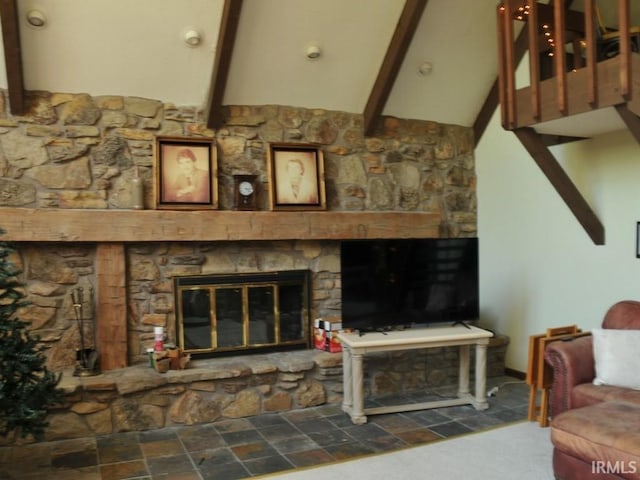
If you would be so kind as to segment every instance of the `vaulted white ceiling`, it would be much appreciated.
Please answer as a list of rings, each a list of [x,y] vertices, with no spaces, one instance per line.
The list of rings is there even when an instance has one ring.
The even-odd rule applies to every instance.
[[[25,89],[100,95],[120,95],[152,98],[181,105],[204,106],[212,77],[224,0],[18,0],[18,11]],[[404,5],[405,0],[243,0],[223,103],[247,105],[278,104],[362,113],[384,59]],[[496,28],[496,0],[429,0],[425,8],[383,111],[387,115],[471,126],[496,78],[497,67]],[[27,11],[38,9],[47,18],[44,27],[34,28],[26,21]],[[192,28],[202,34],[201,44],[192,48],[185,41],[185,34]],[[313,43],[322,50],[319,58],[311,60],[306,57],[306,49]],[[7,76],[3,65],[0,69],[0,87],[7,88]],[[432,65],[432,71],[424,75],[418,70],[426,61]]]

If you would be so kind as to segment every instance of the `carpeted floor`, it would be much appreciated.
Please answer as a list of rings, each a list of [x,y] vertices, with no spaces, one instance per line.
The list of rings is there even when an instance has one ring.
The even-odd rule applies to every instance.
[[[521,422],[509,426],[497,427],[487,431],[469,434],[456,438],[401,450],[308,469],[301,469],[288,473],[269,476],[278,480],[309,480],[366,478],[370,480],[443,479],[456,478],[486,480],[554,480],[551,461],[552,451],[548,428],[540,428],[536,422]]]

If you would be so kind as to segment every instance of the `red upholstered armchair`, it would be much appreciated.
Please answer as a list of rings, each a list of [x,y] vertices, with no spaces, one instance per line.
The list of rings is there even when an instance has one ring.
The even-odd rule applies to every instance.
[[[553,380],[550,404],[551,417],[555,417],[564,411],[590,405],[609,400],[626,400],[640,403],[640,391],[622,387],[603,385],[594,385],[595,369],[592,337],[587,336],[564,342],[555,342],[548,345],[545,351],[545,359],[553,369]],[[601,328],[610,329],[629,329],[640,330],[640,302],[636,301],[625,300],[614,304],[606,313]]]

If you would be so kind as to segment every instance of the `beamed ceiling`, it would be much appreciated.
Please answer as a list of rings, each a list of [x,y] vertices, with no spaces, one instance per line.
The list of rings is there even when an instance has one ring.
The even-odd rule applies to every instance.
[[[497,106],[497,96],[490,95],[497,75],[495,0],[87,0],[0,0],[5,68],[0,68],[0,87],[8,89],[11,113],[20,115],[26,110],[25,92],[38,91],[136,96],[203,108],[208,126],[215,127],[223,122],[222,105],[263,105],[274,104],[362,113],[366,132],[372,132],[380,115],[429,120],[478,128],[481,132]],[[27,12],[36,9],[46,17],[44,27],[34,27],[27,22]],[[202,43],[190,47],[184,40],[189,30],[199,31]],[[321,53],[317,59],[306,58],[308,47],[317,46]],[[419,70],[426,62],[432,69],[425,74]],[[482,108],[489,95],[489,108]]]
[[[18,116],[28,109],[25,92],[36,91],[132,96],[155,99],[178,105],[203,108],[206,124],[214,128],[223,123],[223,105],[284,105],[362,113],[366,134],[374,133],[380,115],[473,127],[478,139],[497,108],[497,73],[496,0],[41,0],[0,0],[0,13],[5,63],[0,69],[0,87],[8,90],[10,112]],[[45,25],[36,28],[27,21],[28,12],[35,10],[43,14]],[[202,41],[194,47],[184,42],[188,31],[197,31]],[[307,48],[317,46],[321,55],[315,59],[307,58]],[[581,1],[565,2],[579,9]],[[610,129],[624,129],[622,122]]]

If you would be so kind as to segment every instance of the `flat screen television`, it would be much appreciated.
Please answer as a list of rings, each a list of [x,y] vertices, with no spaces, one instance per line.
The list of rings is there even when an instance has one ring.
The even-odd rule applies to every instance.
[[[479,315],[479,283],[478,238],[404,239],[378,240],[348,240],[341,243],[342,327],[356,329],[362,332],[432,325],[441,323],[477,322]]]

